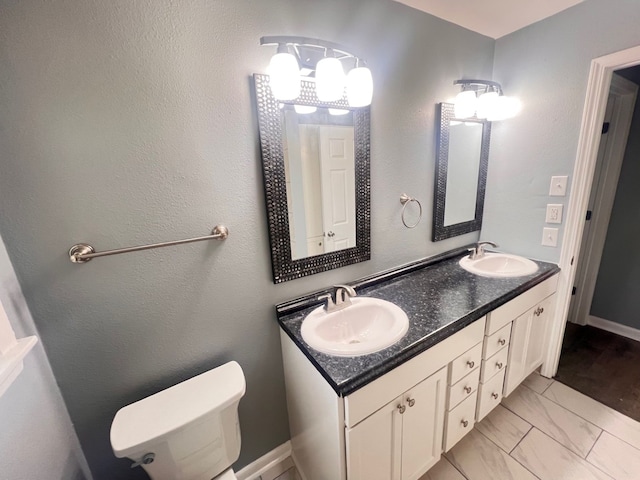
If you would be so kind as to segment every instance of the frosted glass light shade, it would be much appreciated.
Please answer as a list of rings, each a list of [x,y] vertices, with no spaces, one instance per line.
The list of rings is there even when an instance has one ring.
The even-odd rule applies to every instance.
[[[478,102],[476,114],[477,118],[484,119],[490,116],[495,112],[496,106],[496,102],[499,98],[498,93],[493,91],[482,94],[478,99]]]
[[[317,109],[318,108],[314,106],[300,105],[295,104],[294,107],[295,112],[299,114],[308,114],[315,113]]]
[[[324,102],[329,102],[336,101],[342,98],[345,86],[345,76],[342,64],[338,59],[331,57],[325,57],[318,62],[316,66],[316,93],[319,101]]]
[[[366,67],[356,67],[349,71],[346,82],[347,97],[349,105],[353,107],[364,107],[371,104],[373,92],[373,81],[371,71]]]
[[[276,53],[271,59],[268,69],[268,73],[270,77],[269,82],[272,93],[277,100],[293,100],[300,95],[300,71],[298,63],[294,55],[287,53]]]
[[[473,117],[476,111],[477,104],[477,100],[475,91],[468,90],[459,93],[456,97],[454,103],[454,117],[460,119],[468,118]]]
[[[495,108],[486,119],[490,121],[498,121],[514,117],[521,111],[521,103],[516,97],[503,96],[499,96],[495,103]]]
[[[348,114],[350,110],[346,109],[339,109],[329,108],[328,110],[331,115],[339,116]]]

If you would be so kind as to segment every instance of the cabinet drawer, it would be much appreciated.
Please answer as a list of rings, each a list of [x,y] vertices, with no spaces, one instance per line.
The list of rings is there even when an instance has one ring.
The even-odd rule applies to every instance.
[[[473,370],[479,366],[482,359],[482,343],[479,343],[451,362],[451,367],[450,371],[449,384],[453,385]]]
[[[480,376],[480,369],[478,365],[476,365],[476,369],[460,380],[454,385],[449,387],[449,392],[448,411],[455,407],[471,394],[477,390]]]
[[[478,392],[477,417],[478,422],[482,420],[489,412],[499,404],[502,398],[503,385],[505,374],[504,369],[502,372],[492,378],[486,383],[480,385]]]
[[[451,448],[474,427],[477,396],[477,392],[474,393],[448,413],[445,428],[445,446],[444,450],[447,451]]]
[[[493,334],[485,338],[483,349],[483,359],[488,359],[497,352],[504,347],[509,344],[511,333],[512,322],[510,322]]]
[[[495,374],[504,370],[507,364],[508,355],[509,347],[503,347],[502,349],[487,360],[482,360],[482,364],[480,382],[485,383],[495,375]]]

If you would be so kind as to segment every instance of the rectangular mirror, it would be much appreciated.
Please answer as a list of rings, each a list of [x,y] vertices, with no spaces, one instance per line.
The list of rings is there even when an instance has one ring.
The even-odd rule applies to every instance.
[[[369,108],[349,108],[346,99],[324,104],[317,100],[314,82],[302,80],[302,94],[293,102],[278,102],[270,92],[268,75],[255,74],[255,83],[268,219],[274,282],[277,283],[370,259]]]
[[[439,126],[437,148],[436,177],[434,196],[434,207],[433,240],[437,241],[475,231],[481,229],[488,162],[491,123],[485,120],[475,119],[455,119],[453,104],[442,103],[438,105],[439,115]]]

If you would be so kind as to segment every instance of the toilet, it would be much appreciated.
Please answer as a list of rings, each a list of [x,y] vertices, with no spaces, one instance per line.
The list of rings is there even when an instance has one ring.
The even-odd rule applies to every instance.
[[[152,480],[236,480],[231,466],[238,458],[241,444],[238,411],[239,402],[245,392],[246,386],[242,369],[237,362],[232,361],[120,409],[116,414],[111,425],[110,438],[112,449],[117,458],[127,457],[133,461],[132,467],[142,466]]]

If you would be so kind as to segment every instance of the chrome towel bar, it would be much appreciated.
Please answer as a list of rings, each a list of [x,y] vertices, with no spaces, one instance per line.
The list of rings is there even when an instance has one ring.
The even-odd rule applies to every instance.
[[[210,235],[174,241],[164,242],[118,249],[108,250],[101,252],[96,252],[94,248],[90,245],[81,243],[72,246],[69,251],[69,257],[71,262],[76,263],[85,263],[94,258],[151,249],[169,246],[178,245],[214,239],[223,240],[227,238],[229,234],[228,228],[223,225],[216,225],[213,229]]]

